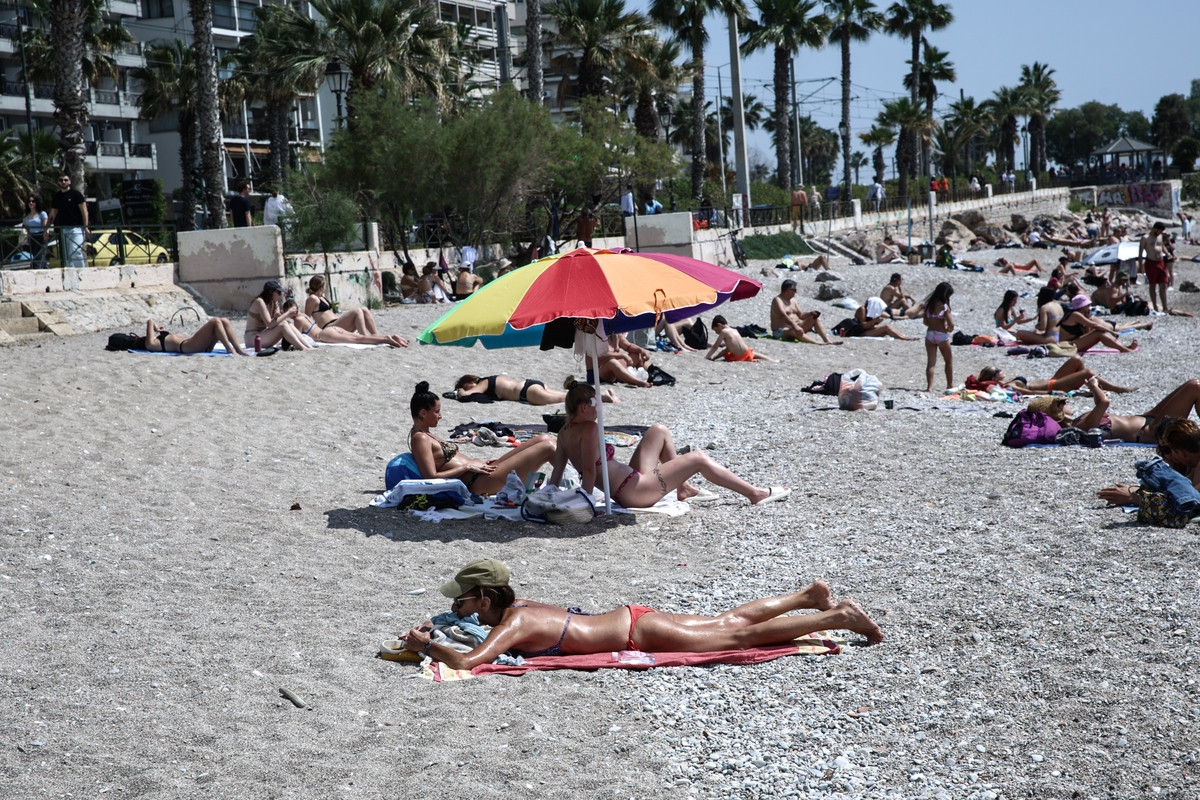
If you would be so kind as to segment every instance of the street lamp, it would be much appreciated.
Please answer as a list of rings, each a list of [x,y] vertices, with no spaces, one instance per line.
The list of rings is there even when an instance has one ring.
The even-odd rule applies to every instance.
[[[842,144],[845,190],[845,196],[841,199],[847,202],[850,198],[851,189],[849,155],[849,126],[845,120],[838,123],[838,129]]]
[[[1027,179],[1029,178],[1028,147],[1029,130],[1027,124],[1021,127],[1021,132],[1023,143],[1023,163]]]
[[[659,116],[663,134],[663,142],[669,144],[669,138],[670,124],[673,116],[671,107],[668,105],[659,105]],[[668,180],[669,196],[669,207],[672,212],[676,211],[676,203],[674,191],[674,178],[672,175]]]
[[[344,121],[342,99],[348,88],[350,76],[350,69],[338,60],[335,59],[328,63],[325,72],[326,83],[335,95],[338,129],[344,127]]]

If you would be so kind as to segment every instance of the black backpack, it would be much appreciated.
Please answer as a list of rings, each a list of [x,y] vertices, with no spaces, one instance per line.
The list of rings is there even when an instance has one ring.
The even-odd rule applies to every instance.
[[[144,338],[130,333],[115,333],[110,335],[105,349],[109,351],[128,351],[132,349],[140,349],[144,348]]]
[[[681,337],[685,344],[694,349],[700,350],[705,349],[709,346],[709,333],[705,324],[702,319],[698,318],[688,327],[681,330]]]

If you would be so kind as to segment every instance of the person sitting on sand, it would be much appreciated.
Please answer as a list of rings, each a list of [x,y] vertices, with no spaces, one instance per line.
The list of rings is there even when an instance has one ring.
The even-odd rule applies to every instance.
[[[614,459],[615,449],[607,444],[602,459],[597,440],[597,407],[594,388],[589,384],[572,383],[566,401],[567,422],[558,435],[558,446],[553,456],[553,469],[549,482],[558,485],[568,462],[578,469],[583,490],[589,493],[602,481],[599,470],[603,466],[607,470],[613,500],[628,508],[649,508],[674,490],[680,500],[686,500],[700,492],[688,480],[698,474],[715,484],[742,494],[754,504],[784,500],[791,490],[780,487],[763,488],[752,485],[718,463],[703,450],[694,450],[683,455],[677,454],[671,433],[664,425],[654,423],[644,434],[627,465]]]
[[[436,263],[428,262],[423,269],[418,288],[418,303],[429,304],[450,303],[451,291],[436,272]]]
[[[1166,417],[1186,419],[1194,412],[1200,416],[1200,380],[1192,379],[1183,383],[1147,412],[1141,415],[1117,415],[1108,413],[1109,400],[1097,377],[1093,377],[1086,382],[1092,392],[1094,407],[1084,415],[1077,417],[1070,413],[1066,398],[1036,398],[1029,403],[1029,409],[1042,411],[1065,427],[1069,426],[1085,430],[1098,428],[1105,432],[1107,438],[1114,438],[1133,443],[1154,443],[1155,439],[1153,435],[1155,423]]]
[[[450,608],[461,617],[476,615],[481,623],[491,628],[482,644],[465,654],[431,639],[432,622],[425,622],[400,637],[406,650],[426,655],[454,669],[466,670],[495,661],[503,653],[532,657],[596,654],[623,651],[706,653],[787,644],[810,633],[825,630],[848,630],[865,636],[869,646],[884,641],[882,629],[850,598],[836,603],[827,584],[819,580],[794,593],[752,601],[714,617],[666,612],[639,605],[627,605],[608,612],[592,613],[517,598],[510,584],[511,570],[497,559],[479,559],[468,564],[439,590],[453,601]],[[817,613],[794,615],[787,612],[812,609]]]
[[[814,344],[842,344],[831,341],[820,319],[820,310],[802,312],[795,299],[796,293],[796,282],[789,279],[782,282],[780,292],[772,301],[770,316],[770,329],[775,338]],[[810,338],[807,334],[815,330],[821,341]]]
[[[876,243],[875,248],[876,263],[882,264],[893,263],[904,263],[905,261],[902,252],[907,249],[903,246],[896,243],[889,234],[880,242]]]
[[[400,281],[400,287],[402,302],[411,303],[416,303],[418,300],[420,279],[417,273],[415,265],[411,261],[404,264]]]
[[[1078,352],[1084,352],[1099,343],[1124,353],[1132,352],[1137,349],[1138,342],[1135,338],[1128,346],[1121,343],[1116,335],[1120,330],[1150,329],[1154,323],[1147,321],[1125,323],[1120,328],[1104,320],[1091,317],[1091,300],[1084,294],[1076,294],[1070,301],[1070,310],[1059,323],[1061,341],[1074,343]]]
[[[776,360],[757,353],[747,345],[739,332],[728,324],[727,320],[721,315],[715,315],[712,321],[712,330],[717,337],[705,355],[708,360],[717,360],[723,357],[726,362],[733,362],[775,361]]]
[[[409,443],[413,457],[423,478],[459,478],[473,494],[486,495],[493,494],[504,488],[509,472],[515,471],[522,480],[552,459],[555,451],[554,439],[546,435],[535,436],[497,458],[486,461],[470,458],[460,453],[457,444],[440,440],[432,432],[441,419],[441,399],[429,390],[429,383],[419,382],[410,401],[410,412],[414,423],[409,433]]]
[[[319,343],[330,344],[388,345],[395,348],[407,347],[410,343],[401,337],[394,335],[368,334],[351,331],[332,323],[322,328],[315,320],[302,313],[297,313],[293,321],[298,331]],[[283,306],[284,312],[297,307],[295,300],[288,300]]]
[[[895,317],[895,311],[906,317],[916,301],[904,291],[902,285],[903,279],[901,273],[892,273],[889,282],[881,291],[879,297],[885,304],[889,316]]]
[[[902,334],[892,326],[884,322],[886,315],[886,306],[880,297],[871,297],[856,310],[854,317],[843,320],[834,328],[834,332],[845,338],[868,337],[890,337],[898,340],[913,341],[916,337],[909,337]],[[924,309],[923,302],[920,308]]]
[[[1115,282],[1110,283],[1106,278],[1092,294],[1090,298],[1093,305],[1104,307],[1115,313],[1119,313],[1124,310],[1126,304],[1132,295],[1128,282],[1128,277],[1123,273],[1118,273]]]
[[[472,294],[484,284],[483,278],[473,272],[470,266],[464,266],[459,269],[454,286],[456,299],[460,300],[464,299]]]
[[[1092,377],[1096,377],[1104,390],[1120,394],[1136,391],[1136,387],[1126,387],[1115,384],[1101,377],[1093,370],[1085,366],[1083,358],[1076,355],[1068,358],[1048,380],[1028,379],[1023,376],[1016,376],[1010,382],[1001,369],[994,366],[984,366],[977,376],[968,377],[966,388],[985,392],[996,385],[1010,390],[1022,395],[1044,395],[1060,392],[1064,393],[1078,390],[1085,386]]]
[[[520,380],[506,375],[495,375],[483,377],[468,374],[460,377],[454,386],[457,397],[462,402],[466,397],[481,396],[494,401],[508,401],[519,402],[540,406],[561,403],[566,399],[566,391],[546,388],[543,382],[533,379]],[[601,396],[604,403],[620,402],[610,390],[605,390]]]
[[[629,341],[624,333],[610,335],[607,340],[609,349],[600,355],[600,380],[612,383],[624,383],[633,387],[646,388],[652,385],[632,370],[639,369],[647,369],[651,362],[649,353],[643,348]],[[592,380],[594,366],[591,354],[584,356],[588,382]]]
[[[1037,275],[1041,273],[1040,262],[1035,258],[1023,264],[1011,261],[1006,258],[1002,257],[995,262],[995,266],[1000,267],[999,274],[1030,274]]]
[[[1168,420],[1157,426],[1157,453],[1167,465],[1185,480],[1184,490],[1189,483],[1193,489],[1200,489],[1200,430],[1200,426],[1190,420]],[[1138,506],[1138,522],[1178,528],[1186,526],[1193,516],[1178,510],[1177,506],[1169,500],[1164,492],[1148,491],[1142,487],[1135,488],[1124,484],[1117,484],[1100,490],[1096,495],[1111,506]],[[1165,477],[1174,477],[1169,472]]]
[[[1037,322],[1034,330],[1012,330],[1018,341],[1024,344],[1044,345],[1054,342],[1058,342],[1060,337],[1059,324],[1064,314],[1062,306],[1056,299],[1056,289],[1050,286],[1040,288],[1037,298],[1038,305]]]
[[[283,340],[299,350],[309,350],[313,348],[305,342],[293,324],[293,319],[299,311],[294,307],[288,311],[283,311],[280,306],[284,290],[283,284],[276,280],[269,280],[264,285],[263,289],[252,303],[248,311],[244,339],[244,345],[251,348],[257,335],[263,348],[270,347]]]
[[[1033,321],[1037,318],[1027,316],[1024,309],[1017,310],[1016,308],[1019,298],[1018,292],[1014,290],[1007,290],[1000,305],[994,313],[994,321],[997,327],[1010,332],[1015,325],[1024,324]]]
[[[253,355],[236,344],[236,334],[230,321],[226,318],[212,316],[191,336],[186,337],[181,334],[174,334],[159,326],[151,319],[147,320],[145,337],[137,337],[130,334],[127,339],[128,346],[119,349],[142,350],[150,352],[158,352],[192,354],[213,351],[217,343],[222,344],[227,353],[243,356]]]
[[[667,322],[666,317],[660,317],[655,327],[656,336],[665,336],[670,344],[677,350],[685,352],[695,352],[696,348],[691,347],[683,338],[684,331],[690,329],[693,323],[689,320],[673,323]]]
[[[339,315],[333,311],[331,305],[325,296],[326,288],[325,279],[319,275],[315,275],[310,278],[307,290],[304,313],[322,328],[334,326],[350,332],[375,336],[379,333],[373,314],[367,307],[357,307]]]

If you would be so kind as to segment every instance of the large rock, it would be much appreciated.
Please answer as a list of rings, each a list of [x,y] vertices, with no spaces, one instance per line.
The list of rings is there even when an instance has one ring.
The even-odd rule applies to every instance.
[[[999,225],[985,225],[978,228],[974,231],[977,237],[992,245],[1004,244],[1018,239]]]
[[[1029,228],[1029,221],[1023,214],[1012,214],[1009,229],[1018,234],[1025,233]]]
[[[946,244],[956,249],[968,245],[975,236],[972,230],[954,219],[949,219],[944,222],[935,240],[936,244]]]
[[[986,218],[979,210],[971,209],[952,215],[951,218],[961,223],[972,231],[987,224]]]
[[[846,235],[840,240],[843,245],[856,252],[873,260],[875,242],[881,239],[879,237],[870,235],[865,232],[854,232]]]
[[[826,282],[820,284],[816,297],[817,300],[828,301],[845,297],[845,292],[841,289],[837,288]]]

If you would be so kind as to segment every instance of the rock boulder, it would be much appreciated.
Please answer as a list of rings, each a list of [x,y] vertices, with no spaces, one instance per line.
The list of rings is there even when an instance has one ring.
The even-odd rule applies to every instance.
[[[974,237],[973,231],[958,221],[951,219],[944,222],[935,240],[937,244],[946,244],[956,249],[968,245]]]
[[[961,223],[969,229],[973,231],[987,224],[986,218],[979,210],[971,209],[952,215],[951,218]]]

